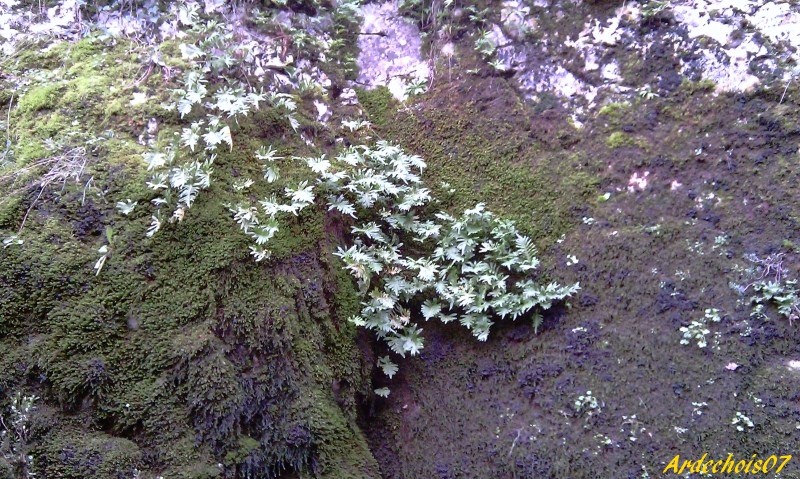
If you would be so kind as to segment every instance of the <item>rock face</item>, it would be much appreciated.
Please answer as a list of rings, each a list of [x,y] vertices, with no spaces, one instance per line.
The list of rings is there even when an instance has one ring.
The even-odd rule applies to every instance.
[[[713,81],[718,92],[747,92],[765,83],[788,82],[798,59],[795,53],[800,43],[800,7],[789,2],[728,1],[625,2],[621,5],[540,0],[536,2],[504,1],[482,26],[476,24],[470,34],[477,37],[479,28],[491,46],[491,57],[498,72],[512,72],[516,85],[527,98],[535,99],[544,94],[553,94],[580,108],[595,106],[597,98],[639,89],[662,93],[674,90],[683,79]],[[364,35],[359,40],[361,81],[370,87],[388,85],[396,98],[403,98],[402,79],[428,78],[428,70],[419,54],[419,33],[406,19],[398,18],[396,1],[366,5],[362,10],[365,19],[362,32],[387,34],[379,37]],[[428,38],[438,39],[447,36],[439,32],[428,32]],[[649,69],[655,69],[651,74],[642,74]],[[444,42],[445,49],[453,45]]]
[[[412,82],[427,81],[430,76],[429,67],[421,52],[422,42],[418,27],[409,19],[399,14],[398,7],[398,0],[382,3],[369,3],[362,7],[360,12],[363,17],[358,43],[359,53],[358,61],[359,71],[357,82],[370,88],[386,86],[399,101],[407,98],[407,85]]]
[[[796,2],[719,1],[633,2],[571,2],[538,0],[529,2],[505,1],[485,10],[437,10],[438,23],[419,21],[431,12],[415,9],[410,15],[421,27],[433,80],[429,92],[392,107],[388,92],[380,89],[360,95],[380,137],[396,141],[429,160],[431,181],[445,181],[456,193],[455,206],[479,198],[516,220],[541,241],[543,251],[575,255],[564,264],[552,264],[546,273],[563,281],[580,280],[583,294],[569,308],[557,309],[534,328],[527,320],[499,325],[485,343],[475,343],[456,326],[425,323],[425,351],[400,364],[401,375],[386,384],[393,390],[365,428],[385,478],[596,477],[654,477],[679,450],[713,451],[722,459],[729,452],[750,458],[749,451],[795,444],[798,345],[790,321],[771,308],[769,321],[757,319],[750,302],[730,284],[747,284],[748,253],[762,258],[785,251],[787,271],[797,278],[797,171],[800,89],[795,81],[800,8]],[[703,340],[681,344],[683,331],[701,325]],[[716,319],[705,323],[709,310]]]

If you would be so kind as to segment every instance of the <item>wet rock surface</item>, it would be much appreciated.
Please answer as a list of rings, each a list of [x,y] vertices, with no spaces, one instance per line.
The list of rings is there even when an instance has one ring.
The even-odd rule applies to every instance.
[[[486,343],[476,343],[458,327],[425,323],[426,351],[399,364],[402,372],[365,427],[385,478],[443,477],[654,477],[676,454],[724,456],[797,446],[794,432],[800,413],[790,402],[799,383],[793,368],[800,351],[786,318],[763,321],[752,317],[748,299],[733,288],[750,264],[744,255],[786,253],[793,272],[800,267],[794,245],[798,214],[795,202],[800,90],[790,80],[796,61],[797,4],[766,2],[626,2],[624,7],[606,2],[505,2],[492,5],[484,23],[468,27],[454,21],[456,34],[430,32],[434,81],[429,92],[413,98],[376,128],[383,137],[403,142],[421,156],[442,158],[438,172],[460,167],[464,188],[486,198],[489,191],[501,197],[493,206],[511,202],[490,185],[503,177],[488,166],[505,160],[503,144],[512,144],[515,163],[563,191],[589,176],[591,194],[572,196],[565,213],[574,225],[563,236],[543,219],[550,201],[543,186],[517,179],[537,207],[519,208],[512,217],[542,233],[543,257],[575,254],[578,264],[547,264],[546,275],[581,283],[583,290],[568,308],[550,310],[535,334],[528,320],[498,323]],[[721,310],[720,323],[710,323],[706,347],[681,344],[681,329],[702,318],[709,307]],[[731,424],[738,411],[756,424],[744,433]],[[476,53],[476,41],[483,35],[496,46],[491,55]],[[596,398],[598,407],[575,406],[580,396]],[[444,45],[454,45],[454,56],[438,55]],[[423,137],[413,126],[423,125]]]

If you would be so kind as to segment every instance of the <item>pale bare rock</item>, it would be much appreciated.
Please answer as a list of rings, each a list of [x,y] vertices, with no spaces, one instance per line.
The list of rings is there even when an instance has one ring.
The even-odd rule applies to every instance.
[[[430,69],[426,60],[422,57],[420,32],[412,22],[399,14],[397,1],[390,1],[380,4],[368,4],[362,7],[361,12],[363,19],[358,45],[360,50],[358,62],[360,72],[357,81],[369,88],[387,86],[395,97],[401,101],[406,98],[406,86],[408,82],[424,80],[430,77]]]

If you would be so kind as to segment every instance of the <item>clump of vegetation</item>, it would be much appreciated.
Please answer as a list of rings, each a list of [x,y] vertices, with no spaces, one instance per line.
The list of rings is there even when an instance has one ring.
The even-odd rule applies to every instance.
[[[153,21],[143,25],[141,36],[112,34],[93,22],[91,7],[81,6],[88,31],[62,42],[41,38],[30,48],[0,61],[2,110],[0,186],[9,201],[0,201],[1,240],[0,315],[0,409],[13,400],[1,394],[33,384],[47,406],[47,428],[34,428],[31,448],[37,477],[131,477],[135,467],[150,477],[267,477],[313,473],[321,477],[377,477],[377,467],[359,430],[354,425],[356,398],[369,393],[371,368],[363,368],[354,339],[355,328],[344,320],[354,309],[338,305],[354,288],[347,278],[336,285],[326,262],[318,259],[322,226],[309,222],[288,231],[293,241],[286,253],[299,260],[267,269],[247,262],[247,242],[230,221],[224,203],[250,195],[246,179],[230,171],[251,167],[251,148],[240,146],[269,136],[284,149],[303,148],[323,126],[309,122],[296,89],[305,80],[316,85],[318,78],[306,75],[321,64],[310,60],[295,69],[292,57],[303,51],[290,41],[276,40],[229,15],[240,3],[154,2]],[[115,2],[104,11],[130,22],[139,4]],[[23,477],[12,463],[0,458],[0,477]],[[296,106],[297,135],[287,115],[293,100]],[[334,379],[345,384],[334,399],[329,390]],[[34,90],[40,85],[57,85],[57,95]],[[305,99],[322,99],[327,94],[308,88]],[[149,240],[147,223],[163,213],[160,231],[151,224]],[[280,9],[295,22],[311,16]],[[247,82],[264,85],[265,91],[250,89]],[[255,106],[249,93],[265,96]],[[246,42],[247,35],[257,35],[260,42]],[[5,19],[0,1],[0,30]],[[285,62],[277,65],[286,45]]]
[[[797,280],[787,278],[788,273],[783,264],[785,253],[779,253],[762,258],[753,255],[747,257],[755,266],[756,279],[745,286],[733,284],[731,285],[743,295],[750,288],[756,293],[748,299],[753,306],[751,316],[764,319],[768,319],[766,308],[770,305],[776,306],[778,314],[789,320],[790,325],[800,317],[800,298],[797,286]]]
[[[476,35],[474,50],[478,52],[485,61],[496,70],[503,71],[507,69],[506,64],[501,59],[497,57],[498,46],[493,38],[489,30],[483,30]]]
[[[681,327],[680,330],[683,334],[680,344],[687,345],[692,341],[697,341],[697,346],[704,349],[707,345],[707,341],[706,337],[710,332],[707,326],[709,322],[721,322],[721,317],[718,310],[714,308],[704,310],[704,316],[699,320],[693,320],[689,326]]]
[[[425,161],[385,142],[379,142],[376,147],[360,146],[344,150],[332,161],[325,158],[296,158],[287,161],[303,163],[318,176],[315,185],[305,180],[296,186],[285,186],[285,203],[274,195],[260,201],[260,208],[241,204],[232,209],[241,229],[255,240],[256,246],[251,246],[251,252],[258,262],[271,255],[265,247],[280,229],[279,216],[297,213],[314,204],[318,196],[325,197],[326,210],[338,213],[344,221],[348,216],[356,223],[351,229],[353,244],[348,248],[339,247],[336,254],[356,281],[364,298],[360,314],[350,319],[356,324],[372,330],[398,355],[417,354],[423,346],[422,331],[413,319],[420,316],[426,320],[437,319],[445,323],[457,321],[471,331],[480,340],[487,340],[493,316],[517,318],[539,307],[543,309],[577,292],[579,285],[563,286],[556,283],[540,285],[527,276],[539,265],[531,239],[519,233],[512,222],[498,218],[480,204],[457,218],[444,212],[423,216],[433,201],[430,190],[422,185],[421,174]],[[263,151],[256,156],[269,160],[265,176],[269,182],[273,176],[275,156]],[[384,358],[381,368],[390,376],[395,373],[390,361]],[[534,315],[534,322],[538,324],[542,317]]]
[[[631,103],[626,103],[612,102],[604,105],[599,109],[598,114],[600,116],[605,116],[614,121],[618,121],[624,118],[625,115],[630,111],[631,107]]]
[[[614,149],[632,145],[635,143],[631,137],[625,133],[619,131],[615,131],[609,135],[606,143],[609,148]]]
[[[693,81],[686,79],[684,79],[681,84],[681,89],[685,91],[690,95],[701,93],[709,93],[713,91],[716,87],[716,83],[712,80],[708,79],[704,79],[697,81]]]
[[[731,421],[731,424],[735,427],[738,432],[743,432],[747,429],[751,429],[755,426],[752,420],[741,412],[737,411]]]
[[[172,142],[162,150],[150,151],[144,154],[144,159],[153,175],[147,185],[153,190],[164,193],[150,201],[156,207],[146,236],[152,236],[160,229],[165,219],[161,212],[162,205],[172,209],[169,221],[180,222],[201,191],[210,187],[212,170],[219,144],[226,144],[233,150],[231,124],[260,107],[261,103],[269,101],[274,108],[284,110],[289,123],[296,132],[299,122],[293,113],[297,108],[297,100],[292,94],[275,91],[265,92],[250,85],[245,72],[248,66],[257,62],[251,51],[251,45],[234,41],[233,26],[200,16],[198,4],[186,4],[179,9],[180,23],[186,26],[194,42],[180,43],[180,53],[190,67],[183,73],[181,87],[172,91],[172,101],[164,106],[168,110],[177,110],[183,120],[186,116],[188,124]]]
[[[443,212],[432,215],[425,209],[433,203],[430,190],[423,185],[420,174],[426,165],[423,159],[381,141],[374,147],[362,145],[345,149],[332,161],[325,156],[282,158],[272,146],[261,145],[253,154],[263,165],[263,179],[267,185],[283,185],[283,201],[275,192],[259,202],[260,207],[244,203],[228,206],[241,230],[256,242],[249,249],[257,262],[273,256],[267,245],[279,233],[281,216],[298,214],[324,197],[326,210],[354,219],[352,246],[336,251],[365,297],[360,314],[350,321],[373,330],[397,355],[416,354],[422,347],[421,329],[412,320],[412,305],[427,299],[418,311],[425,320],[458,321],[480,340],[487,340],[493,316],[516,318],[574,294],[580,286],[540,285],[527,276],[539,265],[531,239],[519,233],[512,222],[499,219],[479,204],[458,219]],[[270,84],[271,91],[254,90],[239,68],[246,55],[232,47],[232,34],[213,20],[201,21],[197,9],[181,9],[180,18],[197,40],[195,44],[183,43],[180,47],[183,58],[190,65],[168,108],[176,108],[181,117],[190,116],[191,121],[169,147],[144,154],[149,170],[155,171],[147,186],[164,194],[151,201],[157,208],[146,234],[151,237],[163,226],[162,204],[174,210],[168,221],[181,222],[200,191],[209,188],[216,148],[224,143],[233,148],[231,123],[266,101],[283,114],[294,132],[298,132],[297,97]],[[289,170],[305,180],[281,181],[280,170]],[[252,187],[255,180],[244,178],[237,181],[233,189],[242,190]],[[194,149],[204,143],[200,159]],[[542,317],[534,315],[534,322],[539,325]]]
[[[39,398],[33,395],[23,395],[18,391],[11,399],[7,415],[0,414],[0,477],[10,477],[33,478],[34,457],[30,455],[31,423],[31,416],[36,408],[35,403]]]
[[[660,13],[669,8],[668,2],[664,2],[656,0],[652,0],[645,2],[642,6],[641,12],[643,20],[646,20],[656,16]]]
[[[601,403],[593,394],[591,390],[589,390],[584,394],[579,395],[574,402],[574,407],[578,415],[587,414],[587,419],[601,412]]]
[[[492,12],[490,8],[479,3],[472,5],[464,6],[452,0],[403,0],[399,5],[398,9],[401,14],[415,21],[422,32],[423,38],[435,35],[439,38],[452,39],[465,31],[472,25],[484,25],[487,21]]]

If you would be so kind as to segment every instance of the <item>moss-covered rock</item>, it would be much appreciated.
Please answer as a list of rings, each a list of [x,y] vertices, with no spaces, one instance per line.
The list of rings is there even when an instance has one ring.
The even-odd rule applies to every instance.
[[[67,429],[53,436],[39,448],[33,451],[36,458],[35,467],[46,477],[56,477],[68,479],[83,479],[89,477],[132,477],[137,465],[141,463],[141,451],[131,440],[109,436],[100,432],[87,433],[79,429],[71,430]]]
[[[376,464],[355,421],[360,397],[369,392],[371,371],[356,344],[356,329],[345,320],[358,307],[353,285],[331,262],[325,210],[310,208],[289,219],[271,244],[272,262],[258,265],[247,256],[249,241],[232,220],[227,206],[282,192],[270,185],[258,185],[243,193],[230,187],[240,176],[262,174],[251,153],[267,141],[288,154],[305,154],[308,146],[289,129],[284,117],[267,108],[233,125],[235,148],[218,154],[211,185],[178,223],[167,223],[152,240],[145,237],[154,192],[145,186],[147,175],[141,157],[148,122],[159,125],[153,141],[169,145],[180,128],[177,115],[156,106],[168,98],[171,86],[159,73],[142,74],[135,44],[93,35],[73,44],[63,43],[47,51],[45,63],[28,50],[5,62],[19,75],[40,68],[10,112],[15,160],[0,181],[0,228],[18,232],[23,243],[0,249],[0,368],[0,413],[6,410],[9,395],[18,390],[33,390],[40,397],[37,415],[47,411],[52,427],[39,429],[30,446],[35,471],[43,477],[131,478],[135,467],[144,477],[197,478],[228,477],[379,477]],[[127,217],[116,212],[115,203],[124,198],[139,204]],[[77,151],[77,169],[63,171],[62,154]],[[94,268],[102,245],[107,246],[107,258],[100,272]],[[283,176],[303,179],[304,169],[288,167]],[[146,92],[148,102],[132,106],[133,92]],[[58,173],[56,182],[41,179]]]
[[[449,101],[452,85],[441,85],[435,88],[413,109],[399,108],[386,88],[359,92],[359,98],[381,135],[426,159],[428,167],[424,178],[443,202],[440,206],[459,213],[483,201],[492,211],[515,220],[524,232],[531,234],[540,246],[550,246],[575,224],[571,209],[573,203],[566,198],[587,200],[594,196],[598,182],[596,171],[587,168],[582,158],[559,150],[561,138],[568,142],[570,134],[549,135],[547,131],[537,131],[541,126],[550,127],[548,120],[538,125],[523,105],[517,102],[515,92],[496,85],[490,94],[488,81],[474,80],[471,91],[484,91],[487,98],[496,99],[491,102],[480,97],[463,101]],[[557,128],[562,134],[571,128],[563,118]],[[548,144],[555,139],[556,145]]]

